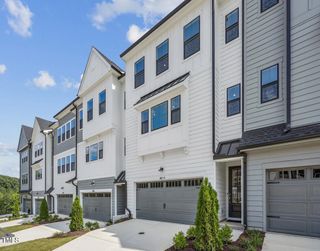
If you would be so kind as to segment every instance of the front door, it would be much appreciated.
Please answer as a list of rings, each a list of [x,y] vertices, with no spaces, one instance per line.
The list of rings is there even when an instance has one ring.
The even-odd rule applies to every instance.
[[[240,219],[241,217],[241,168],[242,167],[239,166],[235,167],[229,167],[229,217],[232,218],[236,218]]]

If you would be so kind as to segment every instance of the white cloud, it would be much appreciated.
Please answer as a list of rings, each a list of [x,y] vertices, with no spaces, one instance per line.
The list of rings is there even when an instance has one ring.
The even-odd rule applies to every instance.
[[[16,151],[16,147],[5,144],[0,142],[0,174],[5,175],[11,176],[18,177],[19,173],[19,156]]]
[[[183,0],[121,0],[113,0],[110,2],[106,2],[104,1],[96,4],[91,19],[94,26],[99,30],[103,30],[106,24],[111,21],[115,18],[121,15],[128,14],[132,14],[143,19],[144,24],[144,28],[140,28],[135,25],[131,25],[128,32],[127,37],[130,42],[137,40],[137,35],[142,35],[149,27],[153,25],[183,1]]]
[[[55,86],[56,84],[54,78],[46,71],[39,71],[39,75],[33,79],[33,84],[37,87],[44,89]]]
[[[32,35],[30,30],[32,25],[32,18],[33,14],[30,10],[28,6],[23,4],[20,0],[5,0],[5,5],[7,10],[9,14],[8,21],[9,26],[18,34],[24,37],[28,37]]]
[[[78,89],[80,84],[81,83],[77,82],[67,79],[64,79],[63,83],[63,87],[66,89]]]
[[[127,33],[127,38],[129,42],[134,43],[136,41],[148,31],[148,29],[144,28],[146,29],[141,28],[136,25],[132,24],[134,25],[131,25]]]
[[[2,64],[0,64],[0,75],[5,73],[7,69],[6,65]]]

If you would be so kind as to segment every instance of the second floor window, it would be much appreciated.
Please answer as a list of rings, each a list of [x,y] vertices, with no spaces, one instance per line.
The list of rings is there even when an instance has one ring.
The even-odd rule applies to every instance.
[[[261,12],[263,12],[267,10],[275,5],[279,3],[279,0],[261,0]]]
[[[71,171],[74,171],[75,169],[76,161],[75,154],[72,154],[71,157]]]
[[[42,178],[42,169],[38,169],[40,170],[36,170],[35,173],[35,179],[37,180],[41,180]]]
[[[65,126],[63,126],[61,127],[62,137],[62,141],[65,141],[66,137]]]
[[[186,59],[197,52],[200,51],[200,17],[198,17],[192,21],[184,27],[184,59]]]
[[[71,119],[73,120],[69,121],[63,125],[59,128],[58,127],[57,134],[57,140],[58,144],[75,136],[75,131],[76,121],[75,119]]]
[[[103,159],[103,142],[99,142],[99,143],[94,144],[86,147],[86,162],[90,162],[95,161],[99,159]]]
[[[99,115],[100,115],[106,112],[106,90],[105,90],[99,93]]]
[[[61,143],[62,137],[61,139],[62,129],[60,128],[58,128],[57,133],[57,140],[58,144]]]
[[[34,146],[34,154],[35,158],[36,158],[42,155],[43,153],[43,144],[42,142]]]
[[[158,75],[165,71],[169,68],[169,40],[166,40],[156,48],[156,75]]]
[[[137,88],[142,85],[144,84],[145,80],[145,58],[143,57],[135,63],[134,70],[135,77],[134,81],[135,85],[134,83],[135,88]]]
[[[79,115],[79,129],[82,129],[83,127],[83,110],[80,110]]]
[[[70,172],[70,167],[71,163],[70,160],[71,160],[69,155],[68,157],[67,155],[66,160],[66,172]]]
[[[61,168],[62,162],[61,164],[61,159],[58,159],[57,168],[57,173],[60,174],[61,172]]]
[[[71,124],[71,137],[75,136],[76,125],[76,121],[77,120],[73,119],[70,124]]]
[[[261,103],[265,103],[279,98],[279,66],[280,65],[276,64],[261,71]]]
[[[22,175],[21,179],[21,183],[24,185],[28,184],[28,174],[23,174],[25,175]]]
[[[228,43],[235,39],[239,37],[239,9],[236,9],[227,15],[225,19],[225,42]]]
[[[62,162],[61,160],[62,166],[62,173],[65,173],[65,161],[66,163],[65,158],[62,158]]]
[[[240,113],[240,106],[241,108],[240,99],[240,84],[237,84],[237,85],[230,87],[227,90],[227,117],[232,116]]]
[[[181,97],[180,95],[171,99],[171,124],[179,123],[181,120]]]
[[[93,99],[92,99],[88,101],[87,104],[87,120],[88,122],[92,120],[93,118]]]
[[[75,162],[76,162],[75,158],[75,154],[72,154],[65,157],[61,158],[57,160],[57,173],[59,174],[68,172],[76,170],[75,169]]]
[[[168,101],[166,101],[162,103],[151,108],[151,130],[153,131],[167,126],[168,124]]]
[[[141,134],[143,134],[148,133],[149,129],[149,110],[146,110],[142,112],[141,115]]]

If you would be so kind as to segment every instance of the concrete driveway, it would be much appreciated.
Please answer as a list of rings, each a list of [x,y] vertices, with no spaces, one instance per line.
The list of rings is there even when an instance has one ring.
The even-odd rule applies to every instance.
[[[178,224],[144,220],[134,219],[129,221],[124,222],[100,229],[88,233],[55,250],[58,251],[70,251],[74,250],[81,251],[86,251],[91,250],[100,251],[125,251],[142,250],[163,251],[172,245],[172,239],[175,233],[181,231],[186,232],[189,227],[189,225]]]
[[[320,250],[320,239],[318,238],[307,237],[294,235],[290,235],[277,233],[273,233],[267,232],[266,235],[263,246],[262,251],[280,251],[278,250],[285,251],[316,251]]]
[[[70,221],[62,221],[60,222],[59,222],[47,224],[37,226],[27,229],[23,230],[13,233],[14,235],[13,239],[14,238],[16,238],[17,242],[15,243],[4,243],[0,242],[0,247],[5,246],[11,245],[15,244],[29,241],[38,239],[51,237],[56,233],[65,232],[69,232],[69,227]]]
[[[0,223],[0,228],[11,227],[11,226],[22,225],[24,223],[31,222],[33,218],[33,216],[29,216],[28,218],[23,218],[15,220],[3,222]]]

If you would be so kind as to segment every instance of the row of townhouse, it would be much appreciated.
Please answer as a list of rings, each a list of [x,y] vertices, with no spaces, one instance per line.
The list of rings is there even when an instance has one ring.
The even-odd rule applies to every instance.
[[[77,97],[57,114],[53,123],[36,117],[33,128],[22,126],[18,150],[20,154],[21,196],[23,210],[33,213],[39,212],[39,198],[46,198],[52,212],[69,215],[72,201],[78,195],[84,210],[84,217],[103,221],[112,220],[129,212],[136,218],[193,224],[195,216],[199,187],[204,177],[208,177],[217,192],[220,204],[219,213],[220,220],[240,221],[245,227],[320,237],[320,2],[313,0],[186,0],[120,55],[126,65],[126,73],[94,47],[91,51]]]

